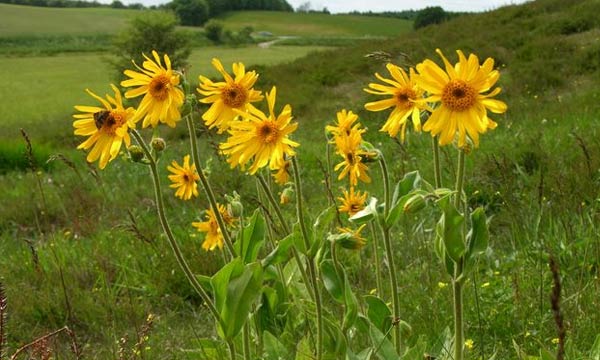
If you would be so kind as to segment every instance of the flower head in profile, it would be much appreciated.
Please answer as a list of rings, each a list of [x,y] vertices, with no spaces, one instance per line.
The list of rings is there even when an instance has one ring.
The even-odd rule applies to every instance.
[[[273,170],[273,171],[272,175],[276,183],[280,185],[285,185],[288,181],[290,176],[290,172],[291,160],[284,160],[281,164],[277,165]]]
[[[366,192],[361,193],[360,191],[355,192],[354,187],[350,187],[350,191],[343,190],[343,197],[337,197],[341,204],[338,208],[339,212],[347,213],[349,217],[364,209],[367,196]]]
[[[290,105],[285,105],[281,113],[276,116],[274,109],[276,98],[276,90],[274,86],[267,96],[269,112],[268,116],[258,109],[253,107],[246,112],[235,110],[236,114],[241,116],[243,120],[232,123],[228,131],[229,135],[228,139],[220,145],[221,152],[227,156],[227,160],[232,168],[239,165],[243,170],[248,162],[252,162],[248,170],[249,174],[254,174],[259,169],[268,165],[271,170],[280,169],[284,164],[284,159],[295,155],[294,148],[300,145],[292,140],[288,136],[297,129],[297,123],[290,123],[292,119],[292,110]]]
[[[335,243],[346,249],[353,250],[359,250],[363,248],[367,241],[361,234],[361,232],[366,226],[366,224],[362,224],[359,228],[355,229],[348,228],[344,227],[338,227],[339,232],[335,237]]]
[[[419,133],[421,129],[420,111],[428,108],[423,99],[423,91],[416,84],[414,80],[415,75],[413,67],[409,70],[410,76],[401,68],[388,62],[386,66],[393,79],[387,79],[377,73],[375,75],[378,79],[386,84],[370,83],[364,91],[372,94],[390,97],[385,99],[365,104],[365,108],[370,111],[382,111],[393,107],[393,109],[384,125],[380,130],[388,133],[391,136],[395,138],[400,131],[401,141],[404,141],[406,128],[410,118],[412,122],[414,130]]]
[[[223,235],[219,226],[214,212],[212,208],[206,210],[205,221],[201,222],[193,222],[192,225],[200,232],[206,233],[202,248],[207,251],[211,251],[218,247],[219,249],[223,249],[224,240]],[[226,226],[232,226],[236,220],[229,213],[224,205],[217,204],[218,210]]]
[[[347,111],[346,109],[342,109],[341,111],[337,112],[336,117],[337,122],[333,125],[327,125],[325,129],[335,137],[345,136],[349,136],[353,132],[358,132],[361,134],[365,132],[365,129],[360,129],[361,124],[355,122],[358,120],[358,116],[351,111]]]
[[[335,171],[341,170],[337,180],[341,180],[348,175],[351,187],[357,185],[358,180],[369,183],[371,180],[367,172],[369,167],[362,160],[369,154],[361,148],[362,137],[360,132],[354,131],[348,136],[340,136],[335,138],[336,146],[336,153],[344,159],[334,167]]]
[[[162,65],[160,57],[156,51],[152,51],[153,60],[143,54],[145,60],[142,65],[143,69],[134,63],[139,71],[125,70],[124,74],[130,78],[121,82],[121,86],[126,87],[137,87],[128,91],[124,94],[126,98],[134,98],[143,95],[145,95],[139,105],[135,115],[135,122],[143,117],[143,128],[150,126],[155,127],[161,122],[166,124],[171,127],[175,127],[177,121],[181,119],[180,109],[184,101],[184,92],[179,88],[180,79],[179,74],[172,70],[171,66],[171,62],[167,54],[164,55],[165,66]]]
[[[86,140],[78,146],[78,149],[91,149],[87,156],[87,162],[93,162],[99,159],[99,165],[100,169],[104,169],[108,162],[113,160],[118,154],[123,142],[128,146],[130,145],[130,137],[128,132],[130,128],[135,128],[135,124],[132,120],[135,112],[134,108],[124,108],[122,102],[122,97],[120,92],[116,86],[111,84],[111,87],[114,92],[114,97],[107,94],[105,100],[86,88],[87,93],[99,102],[101,106],[88,106],[78,105],[74,108],[81,113],[72,116],[76,119],[73,124],[75,131],[75,135],[88,136]]]
[[[184,156],[183,165],[180,165],[174,160],[170,166],[166,168],[172,173],[168,177],[172,183],[169,187],[176,189],[175,196],[187,201],[193,196],[198,197],[197,182],[200,178],[196,170],[195,164],[190,165],[190,155]]]
[[[435,50],[443,60],[445,67],[445,71],[432,61],[428,59],[417,66],[418,74],[416,78],[417,85],[427,91],[429,96],[425,100],[429,102],[440,103],[423,126],[423,130],[430,132],[432,136],[439,135],[439,145],[450,144],[458,135],[458,146],[461,148],[465,146],[468,137],[477,148],[479,141],[479,135],[484,133],[489,129],[494,129],[497,125],[492,119],[488,118],[487,110],[498,114],[506,112],[507,108],[506,103],[492,98],[500,93],[501,89],[497,87],[490,91],[499,78],[499,71],[493,70],[494,62],[493,58],[488,58],[480,66],[478,57],[471,53],[467,59],[461,50],[457,50],[459,61],[453,67],[439,49]]]
[[[261,92],[253,89],[253,87],[258,78],[258,74],[254,71],[246,72],[244,64],[240,62],[232,65],[234,77],[228,74],[219,60],[213,57],[212,64],[222,75],[225,81],[221,82],[214,82],[203,76],[199,76],[200,85],[197,91],[206,97],[200,100],[201,103],[212,104],[208,110],[201,116],[209,128],[217,127],[219,133],[226,131],[229,127],[230,122],[237,116],[236,110],[244,111],[251,106],[250,103],[262,100]]]

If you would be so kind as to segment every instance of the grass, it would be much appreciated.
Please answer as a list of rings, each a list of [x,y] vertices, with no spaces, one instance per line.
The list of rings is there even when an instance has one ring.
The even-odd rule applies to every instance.
[[[475,278],[465,289],[467,335],[476,343],[468,358],[479,358],[518,359],[512,344],[513,340],[530,355],[538,355],[540,346],[553,350],[556,333],[549,304],[551,277],[546,264],[550,253],[559,260],[563,284],[562,310],[567,324],[567,359],[591,359],[591,348],[598,336],[600,277],[600,243],[598,235],[600,146],[598,124],[600,93],[596,83],[600,70],[597,61],[599,23],[588,15],[598,12],[596,1],[573,1],[543,0],[479,15],[470,15],[390,41],[374,41],[294,60],[293,50],[298,58],[306,49],[276,46],[263,53],[258,49],[207,49],[192,56],[191,78],[210,69],[210,58],[217,55],[226,64],[236,60],[257,64],[261,90],[277,84],[279,103],[292,103],[295,119],[300,125],[295,137],[301,144],[299,156],[312,211],[324,203],[320,162],[324,152],[323,125],[332,120],[341,107],[356,111],[369,130],[365,137],[386,153],[394,179],[417,167],[430,180],[429,137],[411,134],[402,146],[377,131],[385,115],[361,110],[365,102],[374,99],[362,91],[375,72],[386,74],[383,63],[363,56],[378,49],[388,52],[397,64],[427,57],[437,60],[434,47],[441,47],[449,58],[456,59],[452,49],[460,48],[497,59],[501,73],[502,99],[510,105],[508,114],[495,117],[500,126],[482,137],[481,146],[467,159],[468,183],[465,190],[473,206],[484,205],[491,218],[491,250],[480,262]],[[1,77],[14,87],[0,94],[6,115],[1,130],[6,139],[18,137],[16,128],[27,120],[35,151],[40,142],[54,141],[53,148],[73,160],[78,173],[59,161],[54,164],[52,171],[41,173],[45,203],[37,186],[37,174],[17,170],[0,176],[3,197],[0,203],[0,278],[7,288],[10,307],[9,344],[11,349],[46,331],[69,324],[87,345],[86,357],[116,357],[116,342],[124,333],[132,337],[149,311],[160,317],[151,335],[151,358],[192,358],[195,351],[211,325],[170,255],[165,240],[156,236],[158,225],[152,206],[152,194],[146,168],[116,160],[97,179],[83,161],[85,154],[74,150],[70,116],[73,104],[88,100],[82,88],[106,89],[109,73],[96,55],[63,55],[51,58],[0,59]],[[425,336],[431,349],[445,328],[451,325],[450,287],[431,248],[431,219],[415,218],[416,235],[396,242],[404,319],[413,326],[412,344],[420,334]],[[196,273],[211,274],[222,263],[218,254],[201,252],[198,238],[189,235],[189,223],[207,203],[180,204],[165,190],[175,227]],[[210,145],[222,138],[203,132],[201,138],[203,159],[213,158],[210,177],[220,196],[236,188],[252,202],[254,183],[219,161]],[[343,261],[352,264],[351,282],[365,288],[372,287],[372,265],[362,256],[344,256]],[[443,148],[444,183],[453,184],[452,148]],[[187,149],[175,139],[183,133],[173,133],[162,165]],[[373,183],[364,189],[379,194],[378,171],[372,169]],[[131,210],[137,221],[134,227],[126,211]]]

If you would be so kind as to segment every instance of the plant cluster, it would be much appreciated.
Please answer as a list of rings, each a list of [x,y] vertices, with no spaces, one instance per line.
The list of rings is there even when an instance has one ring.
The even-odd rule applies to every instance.
[[[452,346],[439,356],[463,360],[465,348],[473,345],[464,338],[462,291],[478,256],[488,248],[488,223],[483,208],[471,209],[464,193],[466,157],[479,146],[480,136],[498,125],[487,115],[505,113],[507,105],[494,97],[501,92],[495,85],[500,76],[491,57],[481,63],[476,55],[457,51],[459,61],[452,65],[438,49],[443,68],[429,58],[407,71],[389,62],[387,66],[391,79],[376,73],[377,83],[370,83],[364,91],[385,98],[365,104],[366,109],[374,112],[392,110],[381,130],[403,142],[411,122],[413,131],[431,133],[435,174],[433,185],[414,170],[400,179],[391,179],[384,153],[365,140],[366,132],[353,112],[345,109],[337,113],[337,122],[325,128],[328,173],[338,172],[337,180],[347,184],[336,204],[330,187],[329,207],[321,211],[306,211],[298,156],[302,146],[292,138],[299,125],[293,119],[291,105],[277,106],[277,87],[264,94],[255,88],[259,75],[234,62],[231,75],[217,58],[211,62],[223,78],[219,82],[200,75],[195,93],[183,74],[175,70],[168,55],[154,51],[134,70],[124,70],[125,99],[142,98],[136,108],[124,105],[120,89],[112,84],[112,93],[103,97],[86,90],[100,105],[77,105],[74,124],[75,134],[87,137],[78,147],[89,150],[87,160],[105,168],[126,146],[129,160],[149,167],[155,191],[156,205],[162,229],[183,272],[214,318],[216,331],[221,340],[211,342],[215,355],[225,348],[233,360],[241,346],[244,358],[289,358],[408,359],[422,356],[423,342],[409,348],[401,334],[411,326],[403,321],[394,255],[410,232],[401,231],[397,224],[420,211],[439,217],[431,244],[452,282],[454,307],[454,332],[448,339]],[[191,149],[181,164],[175,159],[167,169],[175,197],[188,201],[206,195],[210,204],[202,220],[189,224],[204,235],[202,249],[222,252],[227,263],[211,277],[193,274],[167,217],[158,165],[166,143],[159,135],[160,126],[176,127],[183,119],[187,125]],[[205,125],[225,137],[217,147],[228,163],[256,181],[261,208],[249,212],[238,193],[217,195],[210,183],[209,172],[202,168],[195,123],[197,103],[210,105],[200,116]],[[339,252],[364,252],[369,243],[378,285],[369,295],[353,288],[347,276],[351,269]],[[443,188],[438,147],[451,146],[458,150],[455,187]],[[372,164],[379,164],[384,193],[378,198],[358,189],[361,184],[373,181]],[[152,139],[148,141],[137,128],[140,122],[142,129],[152,128]],[[295,202],[295,216],[290,216],[282,206]],[[362,234],[368,225],[372,236]],[[281,195],[278,202],[275,193],[279,188]],[[266,111],[259,104],[266,99]]]

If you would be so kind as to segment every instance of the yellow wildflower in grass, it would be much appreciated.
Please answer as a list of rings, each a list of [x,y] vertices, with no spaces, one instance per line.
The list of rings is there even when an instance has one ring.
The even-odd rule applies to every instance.
[[[135,128],[135,124],[132,120],[136,109],[131,107],[124,109],[122,102],[122,97],[120,92],[116,86],[111,84],[111,87],[114,92],[114,97],[107,95],[105,100],[86,88],[89,95],[99,101],[102,106],[88,106],[78,105],[74,108],[82,113],[73,115],[76,120],[73,123],[75,135],[88,136],[86,140],[78,146],[78,149],[92,149],[87,156],[87,162],[93,162],[99,159],[99,165],[100,169],[104,169],[108,162],[113,160],[119,153],[122,143],[125,142],[126,146],[130,146],[130,137],[128,132],[130,128]]]
[[[338,197],[338,199],[342,204],[337,208],[341,212],[346,213],[350,216],[352,216],[363,209],[364,209],[367,196],[366,192],[361,193],[359,190],[355,194],[354,187],[350,187],[350,192],[343,190],[343,197]]]
[[[241,116],[243,120],[232,123],[228,132],[230,136],[220,147],[222,153],[228,156],[227,160],[232,168],[238,165],[243,169],[250,160],[252,164],[248,170],[250,174],[254,174],[260,168],[267,166],[272,170],[281,168],[284,164],[284,159],[295,155],[294,148],[300,145],[289,139],[289,135],[296,130],[298,123],[289,124],[292,119],[292,110],[290,105],[285,105],[280,115],[276,116],[274,112],[276,97],[276,90],[275,86],[267,96],[269,112],[268,116],[258,109],[251,107],[247,113],[235,109],[237,114]]]
[[[281,164],[277,165],[277,167],[273,169],[275,171],[271,174],[277,184],[281,185],[285,185],[288,182],[290,175],[289,169],[291,165],[291,161],[289,160],[284,160]]]
[[[352,250],[359,250],[363,248],[367,241],[363,236],[362,238],[361,232],[366,226],[366,224],[362,224],[359,228],[355,229],[348,228],[344,227],[338,227],[338,231],[340,232],[340,235],[348,235],[346,236],[340,236],[335,242],[344,248]]]
[[[205,221],[201,222],[193,222],[192,225],[200,232],[204,232],[206,233],[202,248],[207,251],[212,251],[216,248],[223,249],[224,239],[221,230],[216,219],[215,214],[212,208],[209,208],[206,212]],[[226,226],[229,225],[233,225],[235,219],[229,213],[224,205],[217,204],[218,210],[221,215]]]
[[[336,152],[344,159],[334,167],[335,172],[341,169],[338,179],[339,181],[348,175],[351,187],[357,185],[358,180],[369,183],[371,180],[367,173],[368,168],[362,161],[364,156],[369,154],[360,148],[362,137],[360,132],[356,131],[352,131],[349,136],[341,136],[335,138],[336,144]]]
[[[190,166],[190,155],[184,156],[183,165],[181,166],[174,160],[170,166],[166,168],[173,174],[168,176],[172,183],[170,187],[176,189],[175,196],[187,201],[193,196],[198,197],[197,182],[200,179],[196,169],[195,163]]]
[[[471,339],[467,339],[464,343],[465,347],[470,350],[472,350],[474,346],[474,341]]]
[[[388,79],[375,72],[377,79],[389,85],[384,85],[376,83],[371,83],[363,90],[372,94],[391,97],[389,98],[365,104],[365,108],[370,111],[382,111],[392,107],[394,108],[380,131],[386,132],[392,137],[396,137],[399,131],[401,140],[403,143],[409,116],[412,121],[413,127],[416,132],[421,132],[421,127],[420,114],[421,110],[427,109],[427,105],[423,100],[423,90],[418,87],[414,81],[415,73],[413,68],[409,69],[410,76],[401,68],[388,62],[386,66],[393,79]]]
[[[353,131],[357,131],[362,134],[367,130],[363,129],[360,129],[361,125],[360,123],[353,124],[358,120],[358,116],[351,111],[347,111],[346,109],[343,109],[336,114],[337,122],[333,125],[327,125],[325,129],[328,132],[334,135],[334,137],[344,136],[348,136]]]
[[[245,111],[252,106],[250,103],[262,100],[261,92],[253,89],[253,87],[258,78],[258,74],[254,71],[246,72],[244,64],[240,62],[234,63],[232,67],[235,78],[228,74],[219,60],[213,57],[212,64],[224,77],[225,82],[215,82],[203,76],[199,76],[200,85],[197,91],[206,97],[200,100],[201,103],[212,104],[209,109],[201,116],[209,128],[217,127],[219,133],[226,131],[229,127],[230,122],[238,115],[235,110]]]
[[[179,75],[171,69],[171,63],[168,55],[164,55],[165,68],[162,64],[161,60],[157,52],[153,50],[152,53],[154,60],[151,59],[144,54],[143,55],[146,60],[142,63],[143,69],[134,63],[139,72],[131,70],[125,70],[124,74],[131,78],[121,82],[121,86],[126,87],[138,87],[125,93],[125,98],[134,98],[144,94],[144,96],[138,107],[135,117],[136,122],[143,117],[143,128],[150,126],[156,127],[159,121],[166,124],[171,127],[175,127],[177,121],[181,119],[180,108],[184,101],[184,93],[179,87],[180,79]]]
[[[498,125],[487,116],[487,109],[496,114],[503,113],[508,109],[504,102],[492,98],[500,93],[501,89],[498,87],[486,94],[494,85],[499,77],[499,71],[493,70],[494,62],[493,58],[487,58],[481,66],[478,58],[473,53],[466,58],[462,51],[457,50],[459,62],[452,66],[440,50],[436,49],[445,64],[445,71],[432,61],[428,59],[417,66],[418,74],[416,78],[417,85],[427,91],[429,96],[425,100],[429,102],[439,102],[440,104],[433,112],[423,127],[424,131],[431,132],[432,136],[439,135],[439,145],[445,145],[451,143],[458,134],[458,147],[464,147],[467,135],[477,148],[479,141],[479,134],[483,134],[489,129],[493,129]]]

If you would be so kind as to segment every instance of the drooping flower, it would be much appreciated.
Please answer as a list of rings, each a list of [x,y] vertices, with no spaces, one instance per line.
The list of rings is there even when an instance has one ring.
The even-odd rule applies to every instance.
[[[74,108],[81,113],[72,116],[76,119],[73,124],[75,129],[74,135],[89,136],[85,141],[78,146],[78,149],[87,149],[92,148],[87,157],[87,162],[93,162],[99,159],[99,165],[100,169],[104,169],[108,162],[113,160],[118,155],[123,141],[128,147],[130,144],[130,136],[128,132],[130,128],[135,128],[135,124],[132,120],[136,109],[131,107],[127,108],[123,107],[121,94],[117,87],[111,84],[111,87],[114,92],[114,97],[107,94],[105,100],[86,88],[87,93],[94,98],[99,101],[102,106],[88,106],[78,105]]]
[[[355,229],[348,228],[344,227],[338,227],[339,234],[336,237],[336,243],[342,247],[346,249],[353,250],[359,250],[363,248],[367,241],[361,234],[361,232],[366,226],[366,224],[362,224],[359,228]]]
[[[361,193],[360,191],[355,192],[354,187],[350,186],[350,191],[343,190],[343,197],[337,197],[341,204],[337,209],[341,212],[346,213],[351,216],[364,209],[367,196],[366,192]]]
[[[417,66],[418,74],[416,78],[417,85],[427,91],[429,96],[425,100],[429,102],[439,102],[440,104],[433,112],[423,127],[423,131],[428,131],[433,136],[439,135],[439,145],[450,144],[458,135],[458,146],[462,148],[466,143],[467,136],[477,148],[479,142],[479,134],[483,134],[489,129],[494,129],[498,124],[488,117],[487,110],[498,114],[503,113],[508,109],[504,102],[492,98],[500,93],[501,89],[498,87],[487,93],[492,88],[499,78],[499,71],[493,70],[494,62],[493,58],[488,58],[480,66],[478,57],[471,53],[467,59],[461,50],[457,50],[459,61],[453,67],[440,50],[435,50],[441,57],[445,66],[445,71],[432,61],[428,59]]]
[[[254,71],[246,72],[244,64],[240,62],[234,63],[232,67],[235,78],[228,74],[219,60],[213,57],[212,64],[224,77],[225,82],[214,82],[203,76],[199,76],[200,85],[197,91],[206,97],[200,100],[201,103],[212,104],[209,109],[201,116],[209,128],[217,127],[219,133],[226,131],[229,127],[230,122],[238,115],[235,110],[244,111],[253,106],[250,103],[262,100],[261,92],[253,89],[253,87],[258,78],[258,74]]]
[[[344,159],[334,167],[335,172],[341,169],[341,171],[337,179],[340,180],[347,176],[349,177],[350,185],[353,186],[357,185],[358,180],[368,183],[372,180],[367,173],[368,169],[367,165],[363,162],[363,158],[369,154],[361,148],[362,138],[360,132],[351,132],[349,136],[341,136],[335,138],[336,144],[336,152]]]
[[[285,105],[281,113],[277,117],[274,111],[276,96],[276,90],[274,86],[267,96],[269,112],[268,116],[258,109],[253,107],[249,108],[248,113],[236,109],[235,112],[242,117],[241,121],[234,122],[228,131],[230,135],[226,141],[220,145],[221,152],[228,156],[227,160],[232,168],[239,165],[243,170],[248,162],[253,161],[248,171],[252,175],[260,168],[267,166],[272,170],[281,168],[284,164],[285,157],[295,156],[294,148],[300,145],[292,140],[288,136],[297,129],[297,123],[289,123],[292,119],[292,110],[290,105]]]
[[[273,169],[274,171],[272,174],[273,178],[274,178],[276,183],[280,185],[285,185],[288,181],[290,176],[289,169],[291,165],[291,161],[289,160],[284,160],[282,164],[278,165],[277,167]]]
[[[171,62],[167,54],[164,55],[165,68],[162,64],[161,60],[157,52],[152,50],[153,60],[143,54],[145,60],[142,65],[143,69],[134,63],[139,71],[125,70],[124,74],[131,78],[121,82],[121,86],[126,87],[137,87],[126,92],[124,97],[133,98],[143,95],[145,95],[139,105],[135,115],[135,122],[143,118],[143,128],[150,126],[155,127],[161,122],[166,124],[171,127],[176,127],[176,122],[181,119],[180,109],[184,101],[184,94],[182,90],[179,86],[181,76],[171,69]]]
[[[170,166],[166,168],[173,174],[168,176],[172,183],[170,187],[176,189],[175,196],[187,201],[193,196],[198,197],[197,182],[200,179],[196,169],[195,163],[190,165],[190,155],[184,155],[183,165],[180,165],[174,160]]]
[[[192,225],[200,232],[204,232],[206,233],[202,248],[207,251],[211,251],[218,247],[219,249],[223,249],[224,240],[223,235],[219,226],[214,212],[212,208],[209,208],[206,212],[205,221],[201,222],[193,222]],[[226,226],[232,226],[236,219],[230,216],[225,206],[217,203],[218,210]]]
[[[380,80],[388,85],[371,83],[363,90],[372,94],[384,96],[390,96],[389,98],[365,104],[365,108],[370,111],[382,111],[392,107],[394,108],[380,131],[387,132],[390,136],[396,137],[399,131],[401,140],[404,142],[406,127],[410,117],[414,130],[419,133],[421,129],[420,112],[428,107],[423,100],[423,91],[416,84],[414,80],[415,74],[414,69],[410,68],[409,72],[410,76],[401,68],[389,62],[386,66],[393,79],[388,79],[375,72],[375,76]]]
[[[342,109],[341,111],[337,112],[336,116],[337,122],[333,125],[327,125],[325,129],[335,137],[344,136],[349,136],[351,132],[356,131],[362,134],[367,130],[363,129],[360,129],[361,125],[360,123],[354,123],[358,120],[358,116],[351,111],[347,111],[346,109]]]

